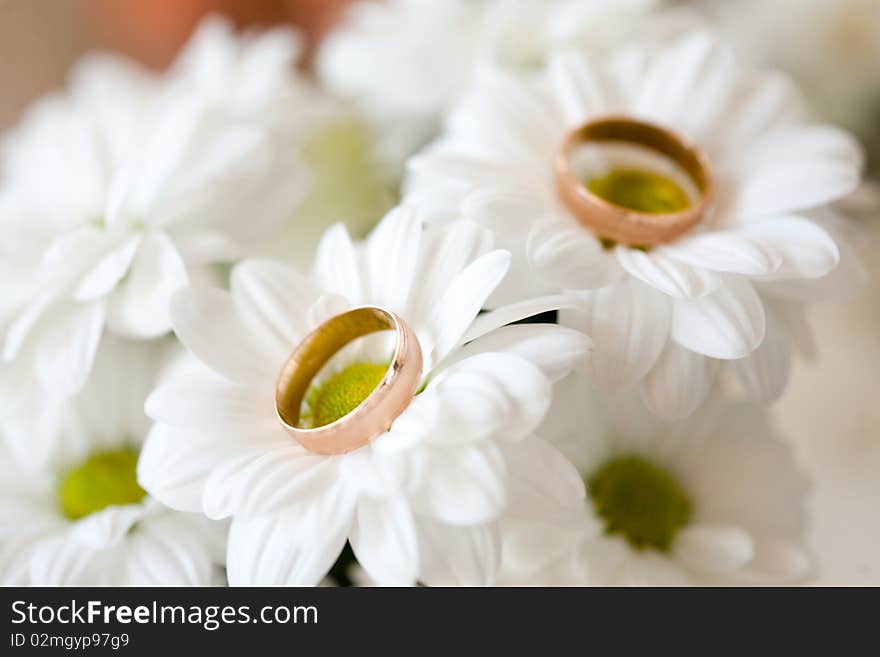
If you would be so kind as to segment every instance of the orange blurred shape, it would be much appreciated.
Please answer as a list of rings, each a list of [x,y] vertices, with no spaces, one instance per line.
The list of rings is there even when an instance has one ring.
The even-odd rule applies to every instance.
[[[117,0],[87,0],[81,4],[92,27],[99,46],[117,50],[135,58],[152,67],[161,68],[168,65],[185,42],[202,17],[210,13],[218,13],[227,16],[239,27],[258,25],[264,26],[286,23],[296,24],[306,35],[310,51],[328,29],[337,21],[343,10],[353,0],[153,0],[133,2],[121,2]]]

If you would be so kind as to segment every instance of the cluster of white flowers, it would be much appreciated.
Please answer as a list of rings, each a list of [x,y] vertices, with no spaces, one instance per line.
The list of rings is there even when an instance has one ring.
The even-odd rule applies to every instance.
[[[861,149],[846,132],[807,120],[798,93],[784,76],[742,69],[723,40],[694,15],[647,0],[390,0],[357,3],[319,49],[314,77],[297,70],[301,44],[291,29],[239,34],[217,17],[205,20],[170,70],[156,75],[116,56],[91,56],[74,67],[66,90],[39,101],[0,142],[0,345],[0,584],[315,585],[347,569],[355,582],[400,585],[745,584],[804,581],[814,568],[804,541],[806,480],[767,419],[765,406],[785,391],[794,352],[815,352],[805,313],[807,303],[848,297],[862,282],[853,229],[831,206],[860,183]],[[607,114],[652,122],[684,134],[709,156],[717,185],[710,212],[685,235],[653,248],[610,242],[581,225],[557,194],[553,158],[569,130]],[[342,312],[366,304],[395,312],[415,331],[423,356],[421,387],[387,432],[356,451],[329,456],[309,452],[287,433],[275,412],[275,383],[291,351],[317,326]],[[391,344],[380,334],[343,349],[313,383],[306,403],[316,424],[338,421],[368,397],[387,370]],[[342,563],[348,544],[358,563]]]

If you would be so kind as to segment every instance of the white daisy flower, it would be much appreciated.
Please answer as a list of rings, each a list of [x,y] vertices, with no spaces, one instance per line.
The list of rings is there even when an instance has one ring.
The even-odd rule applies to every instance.
[[[441,116],[457,100],[476,70],[489,64],[523,72],[539,66],[551,48],[569,44],[590,52],[601,52],[630,36],[653,40],[693,23],[693,19],[682,11],[656,12],[659,0],[392,0],[385,2],[359,2],[352,5],[342,21],[324,40],[317,55],[316,68],[321,84],[342,97],[355,99],[367,114],[383,126],[383,133],[402,144],[403,150],[416,148],[438,130]]]
[[[144,398],[154,384],[165,347],[108,339],[99,352],[92,376],[81,394],[57,408],[33,408],[30,417],[0,425],[4,443],[0,461],[0,584],[11,585],[204,585],[223,583],[222,562],[226,528],[199,515],[171,511],[149,497],[136,481],[136,465],[141,444],[150,424],[143,411]],[[44,425],[36,429],[55,433],[51,457],[38,464],[24,452],[41,447],[28,432],[33,425]]]
[[[548,445],[531,434],[550,404],[551,383],[569,371],[588,349],[588,338],[575,331],[552,325],[517,326],[486,332],[547,308],[547,300],[530,301],[473,319],[508,269],[509,253],[491,250],[487,232],[466,222],[424,231],[410,208],[400,207],[386,217],[363,246],[355,246],[343,226],[332,227],[322,239],[311,280],[278,262],[247,260],[232,271],[230,290],[189,288],[175,295],[171,316],[178,338],[211,371],[168,381],[148,398],[147,413],[156,420],[139,465],[140,480],[149,492],[176,510],[203,511],[209,518],[232,518],[227,561],[230,584],[318,584],[348,542],[370,579],[381,584],[491,583],[498,560],[497,520],[503,513],[542,513],[581,501],[582,485],[570,465]],[[306,334],[331,316],[366,303],[397,312],[418,336],[424,359],[423,388],[387,432],[369,444],[345,455],[323,456],[306,451],[285,430],[275,415],[276,379],[291,352]],[[327,424],[346,415],[368,396],[386,372],[393,347],[380,333],[378,339],[357,341],[337,354],[312,383],[304,412],[312,427]]]
[[[876,172],[880,162],[880,42],[880,0],[780,0],[771,4],[757,0],[747,0],[741,3],[715,2],[709,7],[717,16],[724,31],[748,60],[762,66],[780,67],[790,73],[803,87],[811,101],[824,118],[832,120],[853,130],[867,146],[873,159],[872,170]]]
[[[397,202],[404,159],[396,152],[384,153],[377,135],[363,119],[338,103],[322,99],[326,111],[300,146],[299,154],[308,170],[310,185],[308,192],[283,231],[267,245],[259,250],[259,255],[283,260],[295,266],[305,268],[310,265],[321,237],[330,226],[342,220],[354,237],[364,237]]]
[[[259,249],[257,254],[282,259],[298,266],[308,267],[322,233],[337,221],[343,221],[356,236],[364,236],[395,203],[404,160],[398,148],[379,139],[370,126],[349,105],[329,96],[296,68],[304,52],[300,35],[286,26],[260,32],[252,31],[237,32],[229,21],[210,16],[202,22],[179,57],[170,74],[180,88],[207,98],[234,115],[272,128],[280,142],[302,160],[309,185],[303,201],[290,215],[282,231]]]
[[[586,331],[596,344],[588,369],[594,382],[610,391],[638,387],[646,404],[657,414],[672,419],[690,414],[707,394],[720,364],[729,363],[754,398],[772,401],[786,388],[792,345],[810,342],[803,318],[803,303],[851,293],[862,270],[845,238],[846,227],[824,207],[854,189],[860,180],[861,152],[851,136],[835,128],[805,121],[799,97],[784,77],[739,72],[727,47],[706,33],[695,32],[664,47],[628,47],[601,61],[591,61],[569,51],[553,56],[540,80],[526,80],[488,71],[451,116],[445,137],[411,162],[408,198],[430,213],[429,220],[447,220],[462,215],[492,229],[500,246],[513,252],[511,272],[489,303],[504,303],[521,296],[570,291],[581,300],[579,309],[559,315],[562,322]],[[715,198],[701,222],[675,240],[652,248],[605,240],[582,225],[557,194],[554,161],[566,133],[592,119],[609,115],[629,117],[672,129],[695,142],[708,157],[715,177]],[[585,186],[614,205],[652,212],[686,208],[695,202],[691,179],[658,156],[609,148],[603,155],[606,170],[584,171]]]
[[[224,109],[231,114],[247,120],[259,119],[261,123],[273,126],[277,134],[294,135],[306,132],[310,123],[303,120],[303,113],[318,115],[320,107],[311,102],[314,90],[306,78],[295,70],[303,54],[303,42],[300,34],[289,27],[277,27],[270,29],[237,31],[232,22],[219,16],[207,16],[197,27],[168,72],[170,82]]]
[[[0,227],[5,235],[0,254],[12,284],[5,286],[0,302],[0,325],[6,376],[17,390],[32,377],[55,394],[75,394],[85,382],[105,329],[122,337],[152,339],[169,331],[168,298],[209,264],[230,261],[275,233],[299,202],[306,181],[294,153],[276,140],[277,132],[266,122],[242,117],[235,103],[226,104],[195,86],[178,85],[174,77],[159,78],[117,57],[88,57],[73,69],[67,90],[39,101],[0,145]]]
[[[750,584],[795,583],[810,573],[811,560],[803,545],[806,480],[794,463],[790,449],[775,436],[762,406],[715,396],[689,419],[667,422],[651,418],[634,396],[601,397],[592,392],[583,378],[574,376],[555,386],[552,410],[539,432],[555,444],[575,463],[587,487],[587,508],[561,524],[509,523],[505,530],[503,580],[507,583],[622,585]]]

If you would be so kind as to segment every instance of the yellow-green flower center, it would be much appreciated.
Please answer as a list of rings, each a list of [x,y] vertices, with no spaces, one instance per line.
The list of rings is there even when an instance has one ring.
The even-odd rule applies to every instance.
[[[353,120],[335,121],[316,132],[304,145],[302,155],[312,175],[312,185],[297,214],[312,221],[329,222],[344,216],[348,228],[356,235],[365,234],[385,212],[393,206],[397,195],[381,175],[370,133],[364,124]]]
[[[663,469],[640,457],[628,456],[612,459],[599,469],[587,482],[588,490],[598,514],[605,522],[606,534],[621,534],[635,549],[655,549],[665,552],[669,549],[677,531],[689,522],[691,511],[690,501],[673,476]]]
[[[308,398],[311,413],[310,422],[313,428],[329,424],[343,417],[352,411],[373,392],[388,371],[388,364],[358,362],[347,366],[310,390]]]
[[[685,210],[692,204],[684,189],[672,179],[659,173],[630,169],[616,169],[587,181],[587,187],[592,193],[613,204],[639,212],[650,213],[670,213]]]
[[[124,448],[96,453],[84,462],[67,473],[61,482],[58,493],[61,508],[65,516],[73,520],[79,519],[113,505],[124,505],[138,502],[147,494],[137,483],[136,472],[138,452],[129,448]]]

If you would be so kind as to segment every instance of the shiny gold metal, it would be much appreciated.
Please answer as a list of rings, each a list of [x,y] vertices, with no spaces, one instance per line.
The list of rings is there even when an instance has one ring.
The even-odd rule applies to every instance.
[[[422,369],[422,353],[417,337],[398,315],[375,306],[364,306],[332,317],[306,336],[294,350],[282,369],[277,382],[275,400],[276,412],[286,431],[309,451],[324,455],[340,454],[352,451],[366,444],[386,431],[392,423],[409,405],[420,385]],[[392,361],[384,378],[372,393],[347,415],[327,425],[311,428],[298,428],[302,402],[314,377],[334,354],[355,339],[372,333],[391,329],[396,332],[397,343]]]
[[[555,166],[557,190],[563,202],[581,223],[597,236],[633,246],[647,246],[671,241],[693,227],[705,215],[714,195],[714,182],[708,158],[696,145],[681,135],[660,126],[626,117],[611,116],[588,122],[568,133],[558,151]],[[574,174],[571,167],[571,151],[575,146],[592,142],[613,142],[640,145],[667,156],[685,170],[700,193],[700,198],[689,207],[681,211],[666,213],[639,212],[612,203],[592,193]]]

